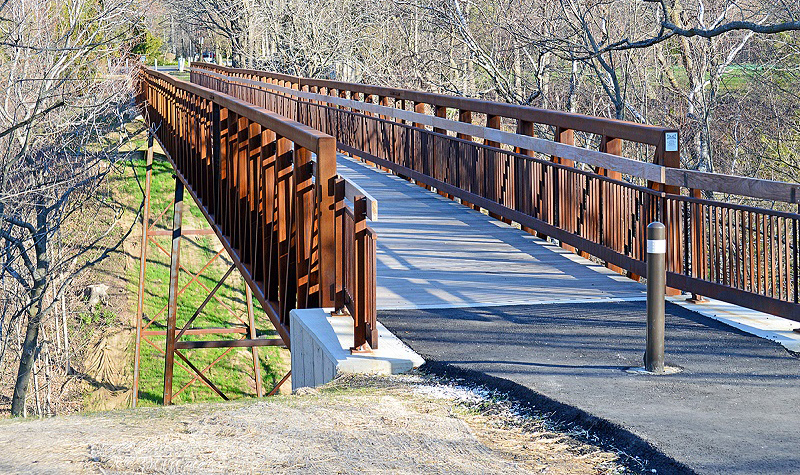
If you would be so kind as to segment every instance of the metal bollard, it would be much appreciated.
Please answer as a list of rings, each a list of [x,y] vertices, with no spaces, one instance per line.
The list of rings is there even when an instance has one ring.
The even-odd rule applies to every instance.
[[[655,373],[664,373],[665,298],[666,278],[666,227],[661,223],[656,221],[648,225],[647,231],[647,324],[645,362],[645,370]]]

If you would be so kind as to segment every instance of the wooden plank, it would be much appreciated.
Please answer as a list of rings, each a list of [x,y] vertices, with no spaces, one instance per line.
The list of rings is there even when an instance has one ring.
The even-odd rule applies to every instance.
[[[780,201],[790,203],[800,203],[800,184],[783,182],[736,176],[672,168],[668,168],[665,172],[665,183],[671,185],[737,195],[746,196],[762,199]]]

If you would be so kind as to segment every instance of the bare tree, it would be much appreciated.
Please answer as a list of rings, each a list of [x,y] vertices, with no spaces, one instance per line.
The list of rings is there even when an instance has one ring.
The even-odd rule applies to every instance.
[[[715,113],[720,103],[721,83],[728,69],[757,34],[773,34],[800,30],[800,22],[796,20],[800,12],[798,3],[737,0],[690,0],[684,3],[680,0],[660,0],[653,3],[653,10],[643,18],[650,18],[651,28],[638,31],[632,30],[613,39],[593,54],[600,55],[613,51],[628,51],[647,48],[655,49],[659,65],[664,72],[667,80],[666,86],[686,102],[686,120],[682,128],[690,155],[682,158],[685,166],[706,171],[715,171],[713,123]],[[675,75],[675,65],[680,66],[686,77],[685,81]],[[662,44],[670,46],[675,53],[668,54]]]
[[[517,104],[532,104],[542,98],[542,89],[546,87],[549,77],[549,53],[526,41],[516,34],[519,25],[527,24],[527,28],[538,29],[537,19],[543,18],[542,13],[543,3],[514,0],[495,1],[483,0],[451,0],[429,1],[419,0],[414,2],[396,1],[401,10],[411,8],[413,12],[421,12],[422,25],[414,29],[415,36],[421,30],[429,46],[425,54],[427,61],[418,60],[428,74],[422,82],[435,89],[460,95],[494,98]]]
[[[246,55],[250,41],[251,24],[256,20],[253,16],[253,12],[263,3],[259,0],[164,0],[169,7],[181,20],[183,30],[190,30],[189,42],[200,40],[192,35],[203,37],[212,33],[220,35],[231,48],[232,62],[235,67],[244,67],[249,65],[245,63]]]
[[[606,45],[603,50],[647,48],[675,37],[684,38],[715,38],[730,32],[739,32],[763,34],[774,34],[783,32],[800,30],[800,5],[790,0],[765,1],[755,0],[690,0],[686,5],[680,0],[643,0],[651,5],[654,11],[650,16],[654,22],[650,29],[636,31]]]
[[[96,196],[97,187],[119,158],[118,149],[125,135],[108,136],[111,131],[121,132],[121,124],[130,119],[133,81],[125,66],[125,52],[133,26],[141,20],[140,7],[134,0],[107,0],[103,2],[84,0],[17,0],[0,4],[0,48],[4,58],[0,66],[0,240],[0,277],[7,299],[4,309],[7,325],[24,328],[12,401],[12,416],[23,415],[31,373],[41,348],[40,330],[43,319],[54,311],[75,275],[107,254],[108,249],[94,249],[109,229],[99,229],[89,220],[76,223],[77,218]]]
[[[730,83],[745,55],[774,70],[781,62],[749,53],[752,48],[767,49],[764,39],[786,36],[797,39],[800,29],[800,4],[793,0],[558,0],[398,0],[382,5],[361,0],[308,3],[297,0],[172,0],[192,7],[196,12],[215,7],[221,20],[206,20],[203,24],[230,35],[246,64],[282,72],[421,89],[558,109],[680,128],[684,145],[683,166],[708,171],[754,170],[763,157],[756,151],[763,139],[748,133],[749,146],[730,136],[726,118],[736,116],[740,102],[760,103],[752,93]],[[750,116],[738,116],[736,130],[766,131]],[[799,104],[796,96],[774,92],[789,103],[788,112]],[[220,24],[238,19],[247,23],[235,30]],[[781,142],[792,143],[790,133]]]

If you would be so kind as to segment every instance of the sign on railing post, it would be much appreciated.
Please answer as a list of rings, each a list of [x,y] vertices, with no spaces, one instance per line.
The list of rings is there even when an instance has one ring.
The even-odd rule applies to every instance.
[[[645,368],[648,372],[658,373],[664,373],[664,339],[665,327],[666,251],[667,247],[666,234],[666,227],[661,223],[656,221],[648,225],[647,230],[647,323],[646,339]]]
[[[687,250],[681,249],[682,237],[684,232],[682,220],[678,218],[680,215],[679,204],[673,200],[661,199],[657,201],[659,206],[658,219],[666,223],[669,229],[669,235],[666,239],[670,248],[670,260],[666,262],[666,269],[671,272],[679,272],[682,267],[681,258]],[[680,156],[680,136],[678,130],[667,130],[662,132],[662,137],[656,148],[655,163],[668,168],[681,169]],[[656,184],[650,183],[648,187],[668,194],[681,195],[681,188],[672,184]],[[673,288],[666,288],[667,295],[679,295],[681,290]]]

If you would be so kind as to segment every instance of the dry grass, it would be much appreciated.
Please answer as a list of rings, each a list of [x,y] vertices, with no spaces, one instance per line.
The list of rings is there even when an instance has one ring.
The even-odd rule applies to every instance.
[[[423,375],[391,377],[342,377],[319,390],[305,390],[295,395],[212,404],[197,404],[163,408],[146,408],[40,420],[0,421],[0,472],[37,473],[47,472],[164,473],[495,473],[627,473],[620,461],[626,456],[606,450],[587,442],[584,434],[559,430],[542,419],[522,414],[502,395],[478,388],[466,388]]]

